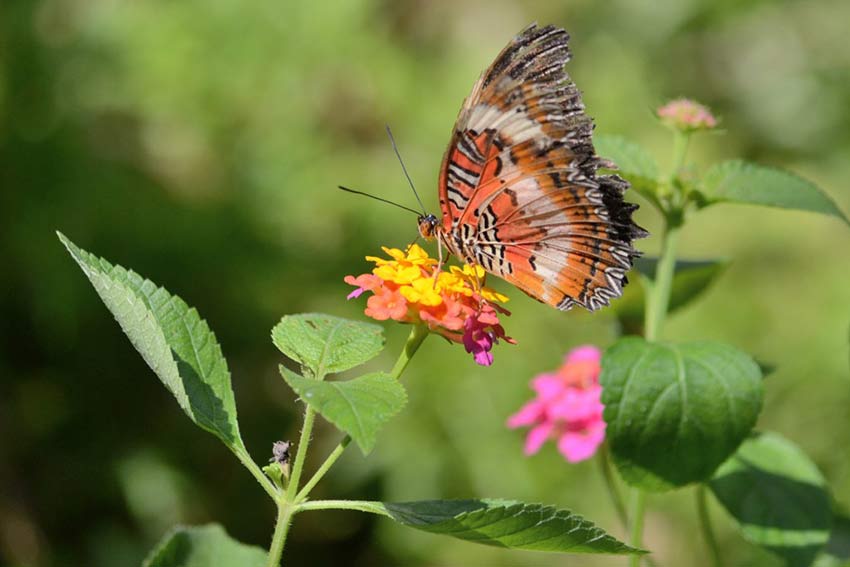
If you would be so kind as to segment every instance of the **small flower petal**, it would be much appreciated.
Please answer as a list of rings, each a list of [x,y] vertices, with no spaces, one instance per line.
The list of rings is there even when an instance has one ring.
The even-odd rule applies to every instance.
[[[592,345],[582,345],[571,350],[567,355],[565,359],[565,363],[588,362],[599,362],[601,359],[601,350]]]
[[[560,453],[565,457],[568,462],[575,463],[589,458],[593,456],[598,448],[603,442],[605,434],[605,423],[602,422],[587,430],[582,432],[565,432],[559,437],[557,445]]]
[[[527,436],[524,448],[524,452],[526,456],[536,454],[554,430],[554,423],[548,422],[544,422],[530,430]]]
[[[520,427],[532,425],[541,418],[544,414],[545,405],[541,402],[537,400],[532,400],[524,405],[519,411],[509,417],[507,421],[507,427],[514,429]]]

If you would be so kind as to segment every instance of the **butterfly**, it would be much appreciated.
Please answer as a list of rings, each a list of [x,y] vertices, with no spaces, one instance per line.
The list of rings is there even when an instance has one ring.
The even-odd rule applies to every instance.
[[[622,199],[629,184],[617,175],[599,175],[598,168],[615,169],[614,164],[595,155],[591,139],[592,119],[586,115],[579,91],[563,68],[570,57],[568,32],[558,27],[530,25],[514,38],[481,76],[462,106],[439,173],[440,220],[433,214],[419,216],[419,234],[427,240],[434,239],[467,264],[476,264],[538,300],[564,311],[578,305],[592,311],[609,304],[611,299],[621,296],[632,261],[638,254],[631,241],[649,234],[630,219],[637,206]]]

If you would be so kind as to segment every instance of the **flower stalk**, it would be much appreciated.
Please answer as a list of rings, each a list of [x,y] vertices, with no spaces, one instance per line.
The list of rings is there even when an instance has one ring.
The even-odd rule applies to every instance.
[[[696,487],[696,492],[695,492],[697,511],[700,526],[705,543],[708,548],[711,559],[711,563],[713,567],[722,567],[723,563],[718,544],[714,534],[707,505],[706,488],[705,484],[701,484]]]
[[[673,129],[673,143],[671,165],[668,175],[658,184],[663,225],[661,250],[654,278],[649,286],[644,325],[644,335],[647,341],[658,341],[668,311],[676,260],[679,233],[683,224],[687,196],[680,180],[679,175],[685,163],[690,137],[693,132],[715,128],[717,121],[706,107],[685,99],[679,99],[659,108],[657,114],[661,121]],[[646,493],[639,489],[633,489],[629,517],[631,521],[631,545],[638,548],[642,547],[642,541]],[[633,556],[630,560],[630,566],[636,567],[641,564],[641,556]]]
[[[637,549],[642,549],[642,543],[646,497],[646,493],[642,490],[638,489],[633,489],[630,500],[630,515],[631,519],[630,540],[630,545]],[[642,559],[642,555],[630,555],[629,562],[630,567],[639,567]]]

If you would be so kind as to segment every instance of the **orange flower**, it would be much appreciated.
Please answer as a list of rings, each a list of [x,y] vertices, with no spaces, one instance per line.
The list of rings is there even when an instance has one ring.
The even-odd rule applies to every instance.
[[[369,256],[365,258],[377,264],[370,274],[344,277],[345,282],[357,288],[347,296],[350,300],[368,291],[372,293],[367,302],[366,315],[377,320],[391,320],[415,324],[426,324],[430,330],[453,342],[462,343],[478,364],[488,365],[492,363],[491,348],[501,339],[513,344],[514,340],[506,336],[499,322],[498,313],[509,315],[507,311],[495,304],[508,301],[507,297],[483,285],[486,274],[480,266],[451,267],[446,271],[419,246],[414,244],[404,250],[382,247],[389,259]]]

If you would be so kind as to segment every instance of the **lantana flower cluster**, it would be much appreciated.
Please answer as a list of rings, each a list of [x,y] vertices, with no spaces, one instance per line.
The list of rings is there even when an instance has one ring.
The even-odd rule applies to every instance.
[[[692,132],[702,130],[709,130],[717,127],[717,120],[707,107],[692,100],[683,98],[673,100],[658,108],[656,112],[660,120],[665,124],[675,129],[685,132]]]
[[[404,250],[382,247],[389,259],[367,256],[367,260],[376,263],[371,273],[345,277],[345,282],[357,288],[348,295],[349,299],[358,297],[368,290],[372,295],[367,299],[366,315],[377,320],[393,320],[406,323],[427,325],[430,330],[453,342],[461,343],[478,364],[488,366],[493,362],[492,348],[500,339],[515,345],[514,339],[507,337],[498,316],[511,314],[498,304],[508,302],[507,297],[483,285],[485,272],[480,266],[439,266],[439,262],[414,243]]]
[[[604,439],[606,426],[602,416],[604,407],[600,400],[602,389],[599,383],[601,353],[597,347],[587,345],[574,349],[568,353],[562,366],[555,372],[537,375],[530,384],[537,396],[508,419],[507,424],[509,428],[531,427],[526,439],[524,451],[526,455],[536,454],[547,440],[552,439],[557,442],[557,448],[567,461],[574,463],[587,459],[594,455]]]

